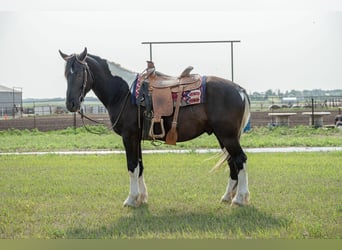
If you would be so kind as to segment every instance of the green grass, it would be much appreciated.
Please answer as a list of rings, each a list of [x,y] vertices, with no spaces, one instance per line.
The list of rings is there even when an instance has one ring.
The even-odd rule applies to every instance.
[[[306,146],[311,147],[316,146],[320,147],[331,146],[342,146],[342,130],[337,129],[315,128],[304,126],[293,127],[295,128],[279,127],[261,127],[253,129],[251,133],[244,133],[241,139],[241,144],[245,147],[275,147],[298,146]]]
[[[149,193],[149,204],[136,209],[122,207],[122,203],[128,194],[129,182],[124,155],[98,155],[76,156],[45,155],[37,156],[0,156],[0,238],[105,238],[124,239],[128,238],[141,239],[161,238],[176,239],[255,239],[342,238],[342,167],[341,162],[342,152],[330,152],[328,153],[248,154],[249,181],[251,196],[251,205],[244,207],[232,207],[218,202],[226,187],[228,172],[222,169],[214,173],[208,173],[216,160],[206,161],[212,154],[160,155],[144,155],[145,175]]]
[[[0,136],[1,140],[0,147],[0,152],[46,151],[65,150],[104,150],[123,149],[121,137],[103,127],[95,127],[90,128],[103,133],[101,135],[97,135],[89,133],[83,127],[76,130],[71,128],[66,130],[45,132],[24,130],[23,131],[17,130],[0,131]],[[241,142],[242,146],[246,148],[263,147],[305,146],[342,146],[342,131],[337,129],[317,129],[301,126],[303,127],[289,128],[283,127],[271,128],[263,127],[255,128],[250,132],[242,135]],[[213,148],[218,148],[218,144],[215,136],[205,134],[195,139],[187,142],[177,143],[177,147],[164,145],[157,148],[163,149],[167,148],[178,149]],[[143,149],[157,149],[148,141],[143,141]]]

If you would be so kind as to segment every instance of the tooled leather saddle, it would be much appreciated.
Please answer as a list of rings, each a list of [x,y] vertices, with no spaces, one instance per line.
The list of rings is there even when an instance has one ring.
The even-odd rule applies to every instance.
[[[165,139],[166,144],[176,145],[178,136],[177,131],[178,115],[182,100],[182,96],[185,91],[189,91],[201,88],[202,81],[201,76],[197,74],[189,74],[193,70],[192,66],[187,67],[178,77],[168,76],[156,71],[153,62],[147,60],[147,68],[139,77],[148,83],[148,93],[151,97],[153,110],[148,134],[151,140],[161,139]],[[173,117],[171,129],[165,135],[164,122],[163,117],[170,116],[173,114]],[[156,124],[160,128],[155,130]],[[176,101],[174,98],[176,94]]]

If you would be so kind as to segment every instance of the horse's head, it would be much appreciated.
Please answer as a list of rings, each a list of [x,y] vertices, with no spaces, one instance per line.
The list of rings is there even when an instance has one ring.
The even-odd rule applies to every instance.
[[[88,65],[86,61],[87,57],[87,49],[85,48],[83,52],[79,55],[75,54],[68,55],[63,53],[59,50],[61,57],[66,61],[65,72],[65,76],[67,80],[66,105],[67,109],[72,112],[78,111],[83,100],[86,94],[91,88],[92,75],[89,69]]]

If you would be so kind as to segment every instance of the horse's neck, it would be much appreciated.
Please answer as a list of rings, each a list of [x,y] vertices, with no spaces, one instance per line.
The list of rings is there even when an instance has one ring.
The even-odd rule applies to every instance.
[[[118,102],[122,99],[122,96],[126,95],[128,90],[128,86],[125,79],[119,75],[115,75],[119,77],[113,76],[109,69],[109,66],[105,63],[100,61],[94,60],[90,60],[89,63],[90,69],[94,76],[94,80],[92,88],[95,94],[99,99],[107,108],[112,105]]]

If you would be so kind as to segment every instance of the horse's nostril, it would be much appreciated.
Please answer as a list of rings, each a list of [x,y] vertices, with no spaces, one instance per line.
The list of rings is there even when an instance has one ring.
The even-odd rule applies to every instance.
[[[77,103],[73,100],[72,101],[68,101],[66,102],[66,106],[68,110],[74,112],[77,107]]]

